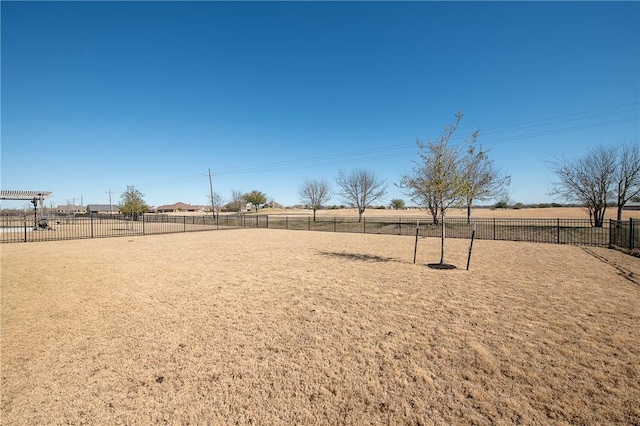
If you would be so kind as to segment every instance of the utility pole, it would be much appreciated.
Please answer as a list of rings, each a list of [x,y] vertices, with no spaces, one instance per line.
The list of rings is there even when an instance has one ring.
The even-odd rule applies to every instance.
[[[208,170],[208,174],[210,186],[210,199],[213,217],[215,221],[215,210],[213,193],[212,184],[212,174],[210,168]],[[206,176],[208,175],[203,175]]]
[[[109,188],[108,192],[109,196],[109,207],[110,205],[109,213],[112,214],[112,204],[111,191]]]

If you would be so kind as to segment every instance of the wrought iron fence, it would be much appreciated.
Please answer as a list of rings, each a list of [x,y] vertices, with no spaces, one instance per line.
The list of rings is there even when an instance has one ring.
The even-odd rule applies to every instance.
[[[616,246],[632,250],[640,250],[640,220],[631,218],[627,221],[610,220],[609,226],[610,236],[610,244]]]
[[[474,227],[476,228],[475,238],[481,239],[538,242],[546,243],[603,246],[609,245],[610,237],[608,227],[593,227],[588,219],[506,219],[480,218],[469,221],[465,218],[446,218],[445,223],[445,236],[452,238],[469,238]],[[415,235],[417,226],[420,237],[441,237],[442,225],[434,222],[432,218],[380,217],[363,217],[361,221],[354,217],[319,217],[314,220],[308,216],[285,216],[269,215],[258,221],[248,220],[244,227],[264,227],[274,229],[303,230],[338,232],[352,232],[376,234]]]
[[[148,214],[136,216],[130,216],[115,214],[61,215],[48,215],[45,222],[37,221],[32,217],[27,215],[7,216],[0,216],[0,239],[1,243],[64,240],[94,238],[116,237],[202,231],[242,227],[243,217],[238,215],[228,216],[197,216],[179,216]]]
[[[419,236],[428,237],[441,237],[442,224],[434,223],[431,217],[416,218],[398,217],[363,217],[361,221],[354,217],[319,217],[315,219],[309,216],[249,215],[242,214],[214,216],[177,216],[161,214],[148,214],[137,216],[93,214],[89,215],[48,215],[46,227],[40,227],[30,215],[0,217],[0,241],[4,243],[145,235],[241,228],[256,228],[403,235],[415,235],[417,227]],[[640,221],[636,220],[621,222],[611,221],[603,227],[593,227],[588,219],[513,219],[479,218],[469,221],[465,218],[446,218],[444,227],[446,236],[450,238],[469,238],[475,226],[475,238],[482,239],[601,246],[615,245],[633,248],[640,247]]]

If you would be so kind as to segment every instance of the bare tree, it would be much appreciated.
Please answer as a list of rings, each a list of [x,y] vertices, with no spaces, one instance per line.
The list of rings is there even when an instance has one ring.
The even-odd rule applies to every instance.
[[[237,212],[241,212],[243,204],[246,204],[246,200],[244,198],[244,194],[242,191],[238,190],[232,190],[231,193],[231,202],[234,206]]]
[[[608,202],[611,198],[612,188],[618,166],[616,158],[617,148],[601,146],[590,150],[585,156],[574,159],[561,158],[552,163],[553,170],[559,178],[559,182],[554,183],[554,190],[550,193],[566,200],[578,202],[587,208],[593,226],[602,227]]]
[[[465,201],[467,212],[467,223],[470,223],[472,205],[474,201],[486,201],[498,197],[505,192],[510,183],[510,176],[503,175],[500,169],[496,168],[493,162],[488,155],[489,150],[483,150],[482,147],[477,148],[473,145],[469,145],[467,149],[467,153],[464,160],[464,167],[466,176]],[[478,135],[478,131],[473,133],[470,143],[476,142]]]
[[[626,141],[621,144],[619,150],[619,155],[618,168],[616,176],[617,194],[616,200],[617,210],[617,221],[622,221],[622,210],[626,204],[640,193],[640,146],[637,140],[632,142]]]
[[[455,123],[444,126],[444,133],[435,139],[424,143],[418,140],[417,144],[419,151],[420,161],[414,161],[414,165],[410,174],[402,176],[399,186],[405,189],[414,200],[426,202],[435,218],[439,211],[439,220],[441,227],[441,249],[440,264],[445,265],[445,238],[446,230],[444,221],[447,209],[454,204],[459,204],[464,201],[468,193],[468,174],[462,145],[454,146],[449,144],[463,117],[463,112],[458,112],[455,116]]]
[[[347,174],[341,170],[337,178],[337,183],[342,191],[340,195],[345,203],[352,205],[358,209],[358,221],[362,221],[362,214],[373,202],[382,198],[386,195],[386,186],[383,181],[379,180],[374,172],[361,169],[356,169]]]
[[[209,200],[213,210],[213,214],[214,220],[221,208],[226,202],[226,200],[221,194],[213,192],[213,197],[210,195],[208,195]]]
[[[323,204],[330,200],[332,195],[329,183],[325,180],[310,180],[305,178],[299,189],[299,194],[301,202],[310,206],[313,211],[313,220],[316,221],[316,210],[322,207]]]

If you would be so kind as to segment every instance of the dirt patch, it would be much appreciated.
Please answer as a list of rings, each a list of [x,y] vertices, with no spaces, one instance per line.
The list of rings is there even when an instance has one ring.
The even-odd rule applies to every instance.
[[[465,271],[468,240],[448,240],[446,262],[458,266],[452,271],[432,270],[424,265],[439,260],[439,239],[420,239],[417,264],[413,264],[414,237],[250,229],[124,238],[1,245],[1,411],[3,424],[125,424],[188,423],[329,424],[576,423],[583,424],[640,423],[640,287],[621,275],[621,268],[638,274],[638,259],[607,249],[589,249],[608,262],[578,247],[513,242],[475,241],[471,271]]]

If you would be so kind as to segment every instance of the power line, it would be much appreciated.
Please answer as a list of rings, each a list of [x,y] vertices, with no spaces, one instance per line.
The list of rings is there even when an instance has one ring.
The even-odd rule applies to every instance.
[[[402,144],[373,149],[361,150],[338,154],[334,154],[304,159],[289,160],[264,164],[256,164],[219,170],[218,174],[223,175],[299,169],[313,167],[333,166],[358,162],[405,157],[415,155],[416,151],[415,145]],[[535,132],[482,140],[482,145],[502,143],[540,136],[555,134],[625,123],[640,120],[639,116],[620,119],[545,130]],[[614,114],[630,112],[637,110],[627,110],[616,112],[586,117],[558,121],[542,125],[531,126],[531,125],[518,128],[514,125],[504,127],[514,127],[513,131],[541,127],[573,121],[582,120]],[[453,139],[454,142],[462,142],[464,135]],[[503,133],[509,130],[495,130],[489,134]],[[536,121],[546,121],[550,119]],[[520,124],[526,124],[530,122]]]

